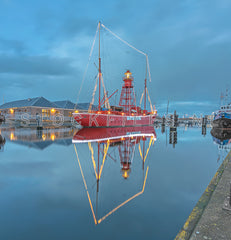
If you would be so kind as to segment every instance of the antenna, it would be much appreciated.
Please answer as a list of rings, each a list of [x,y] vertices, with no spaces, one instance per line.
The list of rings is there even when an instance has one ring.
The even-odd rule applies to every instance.
[[[168,114],[169,102],[169,98],[168,101],[167,106],[167,110],[166,117]]]

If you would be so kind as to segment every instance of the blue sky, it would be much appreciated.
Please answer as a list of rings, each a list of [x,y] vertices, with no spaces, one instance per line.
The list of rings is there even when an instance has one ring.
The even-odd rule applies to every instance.
[[[186,111],[205,109],[209,112],[216,108],[219,103],[220,92],[228,88],[231,77],[230,65],[231,61],[231,2],[227,0],[155,0],[145,1],[127,0],[96,1],[52,0],[48,1],[8,0],[0,0],[0,104],[4,96],[5,101],[43,96],[51,100],[69,99],[75,102],[88,60],[89,53],[99,19],[106,26],[135,46],[149,55],[152,82],[148,84],[152,102],[162,111],[170,99],[170,109],[180,109],[183,105]],[[105,85],[111,94],[117,87],[120,91],[124,71],[129,68],[135,77],[135,87],[139,96],[143,87],[143,74],[145,70],[145,60],[105,33],[102,46],[103,67]],[[97,54],[96,49],[79,100],[85,102],[91,99],[96,71],[94,64]]]

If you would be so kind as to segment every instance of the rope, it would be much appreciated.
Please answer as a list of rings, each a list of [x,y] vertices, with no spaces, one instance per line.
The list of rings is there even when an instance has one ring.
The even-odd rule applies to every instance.
[[[151,110],[153,113],[153,109],[150,97],[148,91],[147,89],[147,92],[148,98],[150,105]]]
[[[90,142],[88,144],[89,149],[91,152],[91,156],[94,169],[97,181],[99,179],[98,176],[97,172],[96,171],[96,164],[94,158],[94,152]]]
[[[101,175],[105,161],[108,149],[110,144],[109,145],[110,141],[108,139],[107,144],[107,145],[104,149],[104,155],[102,163],[100,170],[99,177],[100,180],[101,176]]]
[[[144,160],[144,164],[145,162],[150,149],[151,145],[154,144],[154,139],[152,136],[149,142],[149,146],[146,152],[146,154]]]
[[[82,177],[84,184],[87,194],[89,202],[93,217],[95,224],[97,224],[97,221],[94,211],[91,200],[88,190],[86,182],[82,169],[78,155],[76,146],[74,144],[74,147],[76,155],[78,162]]]
[[[91,152],[91,156],[94,169],[97,181],[98,180],[100,180],[103,168],[107,154],[110,143],[110,141],[107,141],[107,145],[104,149],[104,155],[102,163],[99,174],[98,176],[96,169],[96,164],[94,158],[94,152],[93,147],[92,147],[90,142],[88,143],[89,149]]]
[[[142,194],[143,194],[145,187],[148,173],[149,167],[147,167],[146,173],[143,185],[142,190],[125,201],[116,207],[104,216],[98,220],[98,224],[100,223],[113,213],[126,204],[135,198]]]
[[[149,81],[151,82],[151,77],[149,61],[148,56],[147,54],[136,48],[132,45],[120,37],[109,29],[103,24],[101,22],[101,26],[115,37],[134,50],[143,55],[146,57],[147,70],[148,70]],[[76,106],[75,104],[75,109],[76,109],[78,101],[79,101],[80,92],[81,92],[86,75],[91,58],[94,47],[96,40],[97,34],[99,30],[100,22],[97,27],[97,28],[93,42],[90,53],[86,69],[85,70],[84,74],[79,91]],[[88,111],[90,111],[94,102],[94,98],[97,86],[97,82],[92,96],[92,101],[89,107]],[[103,77],[102,80],[104,91],[105,97],[106,95],[106,91],[105,86],[103,82]],[[148,96],[152,111],[153,111],[152,104],[151,106],[151,101],[149,95]],[[108,99],[106,102],[108,108],[110,108],[110,105]],[[142,99],[140,103],[141,106]],[[142,98],[140,99],[144,98],[143,97],[142,95]]]
[[[78,94],[77,100],[76,102],[75,109],[76,109],[78,101],[79,101],[80,94],[82,89],[83,85],[86,75],[89,65],[91,58],[95,43],[97,35],[99,29],[99,25],[98,23],[97,28],[94,39],[92,45],[90,53],[88,60],[88,61],[83,77],[80,88]]]
[[[143,92],[140,99],[140,106],[141,108],[142,99],[143,101],[144,92],[143,90]]]
[[[143,52],[139,50],[130,44],[126,41],[121,38],[106,27],[102,24],[100,25],[103,27],[114,36],[121,41],[133,49],[141,54],[145,55],[145,56],[147,55]]]
[[[131,162],[133,162],[135,149],[136,148],[136,144],[135,142],[134,146],[131,159]],[[135,138],[135,140],[136,140],[136,139]]]
[[[148,70],[149,80],[151,83],[151,76],[149,63],[148,56],[146,53],[146,59]]]
[[[98,78],[98,74],[97,76],[95,86],[92,96],[92,100],[89,106],[88,112],[91,111],[92,106],[94,103],[94,98],[97,87]]]
[[[106,106],[109,110],[110,109],[110,105],[108,99],[105,86],[104,84],[103,77],[101,77],[103,87],[104,91],[104,93],[106,101],[105,100]]]
[[[149,80],[151,83],[151,76],[149,62],[148,55],[135,47],[127,42],[127,41],[124,40],[120,37],[105,26],[106,25],[101,24],[102,28],[103,27],[115,37],[121,41],[125,44],[139,53],[145,56],[146,58],[147,66],[148,70]]]
[[[139,151],[141,158],[142,160],[143,158],[143,156],[140,144],[139,142]]]

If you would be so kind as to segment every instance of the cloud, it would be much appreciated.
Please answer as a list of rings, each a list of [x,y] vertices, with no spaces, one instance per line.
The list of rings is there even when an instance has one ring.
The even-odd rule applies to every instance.
[[[16,40],[12,40],[1,38],[0,39],[0,53],[17,54],[21,54],[25,49],[25,44],[23,42]]]
[[[218,35],[208,40],[207,45],[214,45],[219,44],[230,43],[231,41],[231,33],[227,32],[219,34]]]
[[[3,28],[5,40],[0,41],[0,73],[15,75],[22,79],[30,76],[32,82],[36,81],[40,83],[43,78],[45,82],[43,87],[47,86],[51,87],[55,79],[63,88],[57,91],[67,94],[70,89],[69,85],[60,82],[65,81],[78,87],[85,69],[98,20],[102,20],[103,24],[133,45],[148,54],[151,68],[152,82],[149,86],[149,91],[152,101],[157,103],[169,99],[176,101],[194,101],[219,100],[219,94],[231,77],[230,69],[231,53],[228,46],[231,42],[230,29],[230,1],[226,0],[220,1],[199,1],[189,0],[181,1],[163,0],[145,1],[141,3],[137,0],[131,1],[113,0],[109,2],[101,1],[95,2],[67,0],[58,3],[41,1],[29,6],[31,11],[23,17],[23,22],[19,21],[24,13],[23,4],[16,5],[22,12],[10,9],[6,9],[8,15],[13,16],[10,22],[7,18],[0,17],[4,24]],[[102,67],[106,86],[109,92],[121,87],[121,77],[126,67],[133,71],[135,79],[135,89],[139,92],[143,87],[143,65],[133,57],[133,53],[122,46],[120,50],[110,42],[109,50],[112,57],[110,62],[102,54],[102,63],[107,63]],[[43,95],[37,93],[41,88],[36,84],[31,91],[31,95]],[[87,95],[90,86],[83,88],[83,96]],[[91,69],[96,70],[95,65]],[[25,31],[16,30],[21,28]],[[24,56],[25,52],[29,56]],[[126,51],[130,53],[126,55]]]
[[[70,64],[71,64],[71,59],[65,58],[56,58],[48,56],[18,56],[0,55],[0,73],[22,74],[35,75],[51,75],[53,76],[68,75],[74,71]]]

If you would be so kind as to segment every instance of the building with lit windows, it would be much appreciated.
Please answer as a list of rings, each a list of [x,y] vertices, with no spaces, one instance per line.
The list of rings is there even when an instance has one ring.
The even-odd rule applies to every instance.
[[[31,98],[9,102],[0,105],[0,114],[4,116],[7,121],[26,121],[35,122],[39,119],[44,123],[48,123],[52,121],[61,119],[65,122],[72,122],[72,113],[78,109],[78,111],[84,111],[88,109],[89,105],[88,103],[83,103],[77,105],[70,101],[69,100],[52,102],[43,97],[37,97],[35,98]]]

